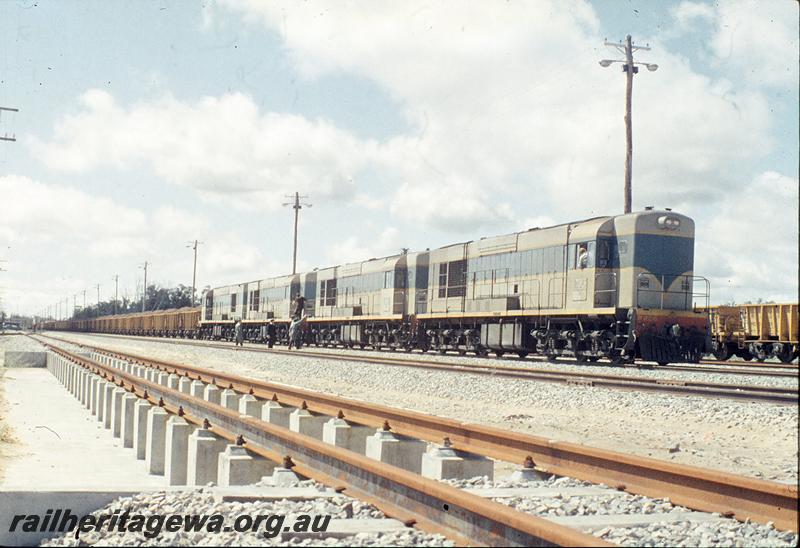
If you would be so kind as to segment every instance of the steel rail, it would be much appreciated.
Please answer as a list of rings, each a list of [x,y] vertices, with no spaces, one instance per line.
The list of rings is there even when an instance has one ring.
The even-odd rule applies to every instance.
[[[242,436],[247,450],[279,463],[291,460],[294,472],[332,486],[338,491],[376,505],[387,515],[429,532],[444,534],[461,544],[516,546],[612,546],[600,538],[511,508],[421,476],[252,417],[242,416],[238,412],[58,348],[47,344],[49,349],[90,371],[99,374],[140,397],[146,394],[149,401],[163,406],[174,413],[180,409],[183,416],[195,424],[202,424],[208,419],[212,431],[229,440]]]
[[[348,421],[379,428],[386,422],[398,433],[438,443],[445,437],[449,438],[454,448],[509,462],[522,463],[528,457],[532,457],[539,468],[546,472],[604,484],[635,494],[653,497],[668,497],[672,502],[697,510],[720,513],[741,520],[749,519],[762,523],[772,522],[779,528],[798,531],[798,486],[744,477],[719,471],[684,465],[565,442],[553,441],[540,437],[383,406],[244,377],[228,373],[113,351],[105,351],[108,355],[198,379],[208,383],[217,383],[265,399],[275,398],[283,403],[300,408],[304,401],[311,411],[335,417],[341,411]]]
[[[361,356],[302,350],[293,351],[277,349],[247,348],[251,351],[273,354],[296,356],[307,358],[357,362],[384,365],[389,365],[449,372],[458,372],[509,378],[561,383],[585,386],[644,391],[663,393],[674,395],[694,395],[781,404],[798,405],[798,389],[755,385],[745,385],[727,384],[688,380],[645,378],[637,378],[615,375],[488,365],[444,363],[430,360],[393,358],[386,356]],[[103,351],[114,352],[114,350],[52,337],[56,339]]]

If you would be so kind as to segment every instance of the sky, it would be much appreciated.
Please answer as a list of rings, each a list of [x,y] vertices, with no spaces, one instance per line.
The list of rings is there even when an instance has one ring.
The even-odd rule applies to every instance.
[[[148,282],[168,286],[192,283],[192,241],[198,239],[197,288],[255,280],[291,272],[293,211],[282,205],[294,191],[309,196],[299,218],[298,271],[454,243],[622,211],[625,146],[624,114],[625,78],[618,63],[603,69],[597,61],[621,56],[603,43],[633,35],[637,61],[658,64],[658,71],[641,70],[633,79],[633,209],[671,207],[696,221],[695,273],[711,280],[711,301],[798,300],[798,2],[790,0],[676,1],[352,1],[264,2],[256,0],[179,1],[1,0],[0,5],[0,106],[18,108],[19,112],[0,112],[0,134],[17,137],[0,145],[0,307],[11,313],[41,314],[87,304],[113,298],[117,274],[120,296],[136,297],[147,260]]]

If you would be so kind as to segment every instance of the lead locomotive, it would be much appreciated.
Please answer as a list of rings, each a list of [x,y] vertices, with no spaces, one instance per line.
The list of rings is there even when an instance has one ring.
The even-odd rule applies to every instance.
[[[285,338],[295,297],[301,294],[308,323],[303,333],[306,344],[356,346],[408,350],[417,349],[479,354],[538,353],[549,357],[570,356],[580,361],[595,361],[603,356],[619,364],[639,358],[664,364],[671,362],[696,362],[711,347],[707,314],[693,311],[695,306],[708,306],[709,281],[693,275],[694,221],[670,210],[648,211],[586,220],[456,244],[434,250],[404,254],[326,268],[305,273],[216,288],[204,293],[198,335],[203,338],[230,338],[234,323],[242,320],[246,339],[257,342],[267,340],[267,324],[271,318],[279,325],[279,337]]]

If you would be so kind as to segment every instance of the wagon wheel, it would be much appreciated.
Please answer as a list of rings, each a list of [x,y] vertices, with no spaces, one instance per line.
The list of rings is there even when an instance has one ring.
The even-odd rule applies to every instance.
[[[528,353],[528,351],[518,351],[517,354],[520,359],[523,359],[527,357]]]
[[[781,362],[785,364],[788,364],[792,362],[795,353],[792,345],[784,344],[782,350],[778,353],[776,355]]]
[[[713,353],[716,359],[720,361],[726,361],[730,356],[730,352],[727,344],[725,343],[715,342],[713,345]]]
[[[589,362],[594,363],[596,363],[599,359],[599,357],[597,356],[588,356],[587,358]]]

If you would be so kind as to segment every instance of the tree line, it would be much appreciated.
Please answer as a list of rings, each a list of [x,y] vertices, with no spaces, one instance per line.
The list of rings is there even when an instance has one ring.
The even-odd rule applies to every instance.
[[[173,309],[192,306],[191,288],[182,284],[177,287],[167,288],[154,285],[148,285],[145,295],[145,311]],[[133,313],[142,311],[142,298],[132,300],[125,297],[115,302],[112,300],[103,302],[78,310],[73,314],[72,319],[86,319],[112,315]]]

